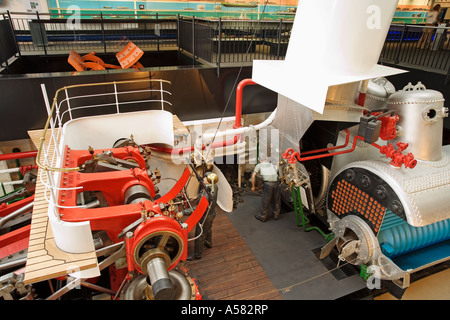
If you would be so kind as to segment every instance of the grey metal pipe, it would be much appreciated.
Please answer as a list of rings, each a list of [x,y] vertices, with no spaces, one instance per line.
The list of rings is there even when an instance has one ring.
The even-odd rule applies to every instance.
[[[0,227],[2,227],[9,221],[29,211],[33,208],[34,202],[31,202],[31,203],[24,205],[22,208],[18,209],[10,214],[0,219]]]
[[[167,270],[166,263],[164,259],[160,257],[155,257],[148,262],[147,266],[147,270],[155,299],[156,300],[169,300],[173,299],[174,293],[174,289],[173,284],[170,278]]]

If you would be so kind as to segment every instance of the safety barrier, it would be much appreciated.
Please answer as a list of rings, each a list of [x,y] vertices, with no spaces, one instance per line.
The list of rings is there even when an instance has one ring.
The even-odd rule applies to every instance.
[[[109,115],[129,113],[137,109],[142,110],[142,105],[146,105],[146,110],[164,110],[172,105],[165,97],[171,93],[163,87],[171,83],[165,80],[158,80],[147,79],[143,80],[119,81],[100,83],[76,85],[64,87],[56,91],[53,101],[49,103],[45,87],[41,85],[48,116],[41,138],[35,163],[39,166],[39,177],[46,187],[45,195],[55,212],[55,216],[59,219],[58,210],[61,205],[57,204],[57,194],[65,188],[59,186],[61,174],[65,172],[76,171],[79,167],[69,167],[62,165],[61,161],[64,150],[64,124],[69,121],[89,116]]]
[[[441,26],[437,27],[428,26],[406,25],[400,25],[391,25],[380,59],[380,63],[388,63],[399,67],[403,66],[429,70],[435,72],[449,74],[450,68],[450,28]]]
[[[180,50],[191,56],[194,63],[198,61],[220,68],[222,66],[251,65],[253,60],[283,60],[288,46],[293,20],[266,20],[208,19],[191,16],[153,14],[149,15],[112,15],[101,14],[94,18],[80,14],[80,19],[74,21],[68,14],[61,14],[56,18],[52,15],[7,12],[1,15],[0,32],[2,36],[0,52],[0,62],[7,65],[9,56],[20,54],[69,54],[72,49],[82,53],[93,51],[98,53],[117,52],[131,41],[144,51],[153,50]],[[379,62],[392,65],[424,69],[445,74],[450,74],[450,53],[449,28],[441,25],[437,27],[417,25],[391,24]]]

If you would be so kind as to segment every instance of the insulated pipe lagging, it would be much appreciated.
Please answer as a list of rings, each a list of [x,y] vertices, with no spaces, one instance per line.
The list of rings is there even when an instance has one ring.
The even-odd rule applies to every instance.
[[[173,284],[170,278],[167,270],[166,263],[164,259],[160,257],[157,257],[150,260],[147,265],[147,270],[152,288],[153,293],[155,300],[169,300],[173,299],[174,295],[174,289]]]
[[[209,134],[208,133],[203,136],[203,140],[207,141],[209,139],[222,137],[228,135],[236,135],[243,134],[249,132],[253,130],[259,130],[271,124],[275,118],[276,113],[277,109],[275,109],[272,113],[266,120],[261,123],[257,125],[252,126],[242,127],[235,129],[227,130],[219,132],[216,134],[213,133]]]
[[[207,141],[229,135],[235,135],[232,139],[225,141],[214,142],[211,146],[213,148],[218,148],[232,145],[236,144],[239,140],[238,135],[246,133],[255,130],[259,130],[271,124],[275,118],[276,112],[276,108],[272,113],[265,121],[257,125],[253,126],[242,127],[241,121],[242,113],[242,98],[243,88],[247,85],[253,85],[258,84],[249,79],[244,79],[238,84],[236,94],[235,123],[232,130],[227,130],[215,133],[206,134],[202,137],[203,141]],[[178,154],[186,152],[191,152],[195,150],[194,146],[189,146],[191,147],[186,147],[174,149],[161,147],[151,147],[151,149],[157,151],[165,153],[173,153]],[[206,147],[205,144],[202,144],[201,148],[203,151]]]

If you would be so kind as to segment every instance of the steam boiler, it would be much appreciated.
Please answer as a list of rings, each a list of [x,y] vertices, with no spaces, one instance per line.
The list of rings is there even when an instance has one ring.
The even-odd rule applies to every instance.
[[[312,35],[305,32],[314,22],[309,16],[316,4],[312,1],[302,1],[299,5],[284,61],[254,61],[252,80],[278,93],[276,116],[270,126],[280,134],[278,153],[272,153],[275,161],[279,160],[281,179],[288,189],[286,200],[296,203],[295,190],[305,190],[301,200],[308,209],[327,225],[332,234],[331,240],[322,248],[320,258],[325,258],[337,247],[340,261],[365,267],[379,279],[393,280],[403,288],[409,286],[410,274],[449,259],[450,213],[447,204],[449,188],[449,146],[442,146],[443,120],[448,114],[442,93],[428,89],[422,83],[406,84],[399,91],[387,79],[391,76],[408,71],[377,64],[396,8],[396,1],[347,1],[351,11],[336,0],[328,0],[322,18],[321,30],[324,37],[319,40],[311,39]],[[304,43],[315,45],[305,47]],[[289,189],[293,190],[289,199]]]
[[[449,188],[449,158],[450,147],[442,146],[443,120],[448,114],[448,109],[444,107],[444,99],[440,92],[428,89],[421,83],[414,85],[410,83],[401,90],[395,92],[389,91],[374,95],[368,99],[368,111],[376,105],[371,103],[378,98],[378,106],[397,114],[398,118],[395,128],[396,134],[391,135],[380,150],[396,147],[396,151],[407,150],[415,159],[414,166],[402,166],[401,158],[405,159],[405,154],[388,158],[389,152],[379,156],[362,151],[373,147],[370,140],[360,147],[359,153],[365,152],[368,159],[353,161],[359,156],[350,154],[344,161],[338,159],[333,167],[327,198],[327,215],[330,229],[336,237],[323,249],[323,255],[327,254],[330,246],[336,246],[339,252],[339,258],[353,264],[371,266],[381,279],[394,280],[403,288],[409,286],[409,274],[449,259],[450,211],[447,203]],[[374,83],[374,87],[379,88],[380,84]],[[384,123],[377,124],[382,128]]]
[[[409,287],[411,274],[450,259],[450,212],[447,202],[450,185],[449,166],[450,147],[442,146],[443,120],[448,114],[442,94],[434,90],[429,90],[420,82],[415,85],[410,83],[398,92],[386,78],[369,80],[361,100],[361,87],[340,86],[334,90],[341,92],[340,97],[347,96],[347,101],[340,99],[342,111],[362,101],[363,108],[358,125],[354,122],[344,124],[345,130],[335,125],[336,135],[330,134],[328,138],[328,147],[312,151],[304,149],[311,140],[311,131],[316,138],[318,132],[329,132],[330,122],[314,121],[300,140],[300,152],[295,152],[293,148],[287,149],[281,162],[282,179],[289,188],[302,187],[310,191],[303,201],[309,203],[310,211],[326,223],[333,236],[321,251],[320,260],[326,257],[336,248],[339,260],[369,270],[369,274],[379,279],[392,281],[403,289]],[[312,176],[308,162],[315,162],[324,168],[319,175]],[[337,106],[334,94],[328,97],[324,115]],[[310,182],[315,179],[319,179],[319,186],[314,190]],[[310,113],[304,108],[303,113]]]

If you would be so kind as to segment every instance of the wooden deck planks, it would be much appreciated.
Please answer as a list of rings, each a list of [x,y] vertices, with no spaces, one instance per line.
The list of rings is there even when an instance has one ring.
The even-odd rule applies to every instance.
[[[202,259],[189,261],[187,265],[198,286],[203,299],[208,300],[280,300],[282,299],[279,293],[275,288],[253,254],[228,218],[226,213],[219,209],[213,224],[213,248],[209,249],[205,248]],[[192,250],[193,244],[189,243]]]
[[[58,249],[55,243],[47,215],[48,207],[48,203],[45,197],[45,187],[39,176],[39,171],[36,183],[35,196],[33,209],[31,226],[27,259],[25,270],[25,284],[28,284],[50,279],[77,271],[89,269],[97,266],[97,258],[95,252],[91,252],[82,254],[69,254]],[[29,131],[29,136],[38,149],[43,130],[37,130],[33,131]],[[45,138],[48,142],[50,132],[48,132],[48,137]],[[46,178],[44,174],[43,180]]]

